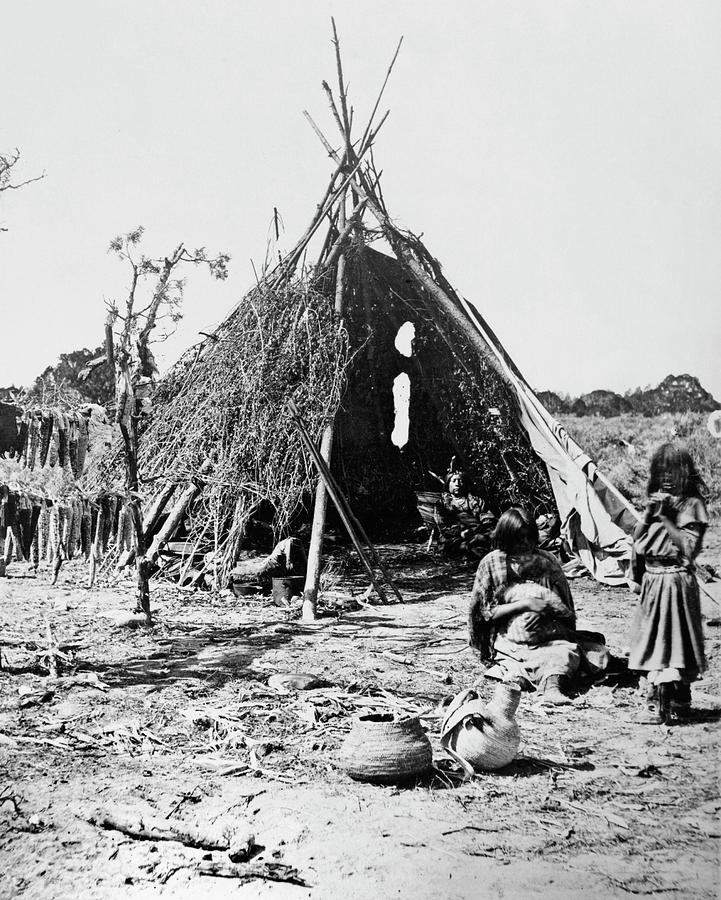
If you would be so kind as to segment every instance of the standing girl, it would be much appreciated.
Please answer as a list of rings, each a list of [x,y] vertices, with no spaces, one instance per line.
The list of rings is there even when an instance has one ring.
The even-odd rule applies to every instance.
[[[691,696],[690,685],[705,668],[705,659],[698,583],[694,574],[694,560],[700,551],[709,519],[701,493],[703,483],[687,449],[667,442],[656,450],[651,461],[648,488],[649,501],[644,517],[635,530],[631,570],[632,588],[642,595],[631,626],[629,668],[646,674],[650,723],[665,724],[673,711],[681,714],[690,707]]]

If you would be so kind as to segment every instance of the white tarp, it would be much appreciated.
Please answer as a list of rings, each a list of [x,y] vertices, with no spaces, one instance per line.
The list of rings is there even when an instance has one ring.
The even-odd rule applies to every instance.
[[[517,398],[522,423],[528,434],[534,450],[546,466],[562,522],[562,534],[585,567],[597,580],[609,584],[623,584],[631,546],[630,535],[638,519],[636,511],[601,474],[589,456],[576,444],[562,425],[554,420],[519,374],[493,335],[486,331],[482,317],[466,303],[469,317],[497,358]]]

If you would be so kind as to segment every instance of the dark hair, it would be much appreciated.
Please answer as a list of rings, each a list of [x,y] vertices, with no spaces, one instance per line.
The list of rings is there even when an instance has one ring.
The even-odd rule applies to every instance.
[[[524,507],[511,507],[501,514],[494,532],[494,547],[505,552],[510,552],[521,547],[526,546],[533,548],[537,547],[538,541],[538,529],[535,521],[529,512]]]
[[[661,489],[664,476],[668,471],[672,471],[679,476],[682,497],[701,497],[701,491],[705,489],[705,485],[698,471],[688,450],[685,446],[668,442],[659,446],[653,454],[650,464],[650,473],[647,490],[649,495]]]

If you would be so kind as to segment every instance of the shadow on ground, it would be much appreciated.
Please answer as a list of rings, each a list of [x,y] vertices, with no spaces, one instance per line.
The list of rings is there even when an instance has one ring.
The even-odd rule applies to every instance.
[[[130,657],[120,662],[103,663],[83,662],[78,665],[78,671],[93,671],[106,683],[115,689],[133,685],[169,685],[174,682],[194,679],[209,681],[218,686],[232,680],[260,681],[258,674],[251,669],[251,663],[269,650],[278,649],[292,640],[292,634],[261,631],[251,627],[210,627],[200,632],[180,633],[161,640],[159,649],[143,656]]]

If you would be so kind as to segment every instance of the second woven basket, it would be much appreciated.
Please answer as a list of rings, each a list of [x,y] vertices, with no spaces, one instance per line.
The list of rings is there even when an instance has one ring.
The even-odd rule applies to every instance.
[[[465,690],[450,704],[441,728],[441,744],[464,768],[469,775],[480,770],[495,770],[508,765],[516,756],[520,743],[520,730],[515,720],[515,714],[520,698],[520,689],[515,685],[501,683],[496,688],[493,700],[486,704],[474,690]]]
[[[417,716],[394,721],[392,714],[368,714],[357,718],[341,749],[340,764],[347,774],[357,780],[388,784],[406,781],[423,774],[432,766],[432,750],[430,742]]]

